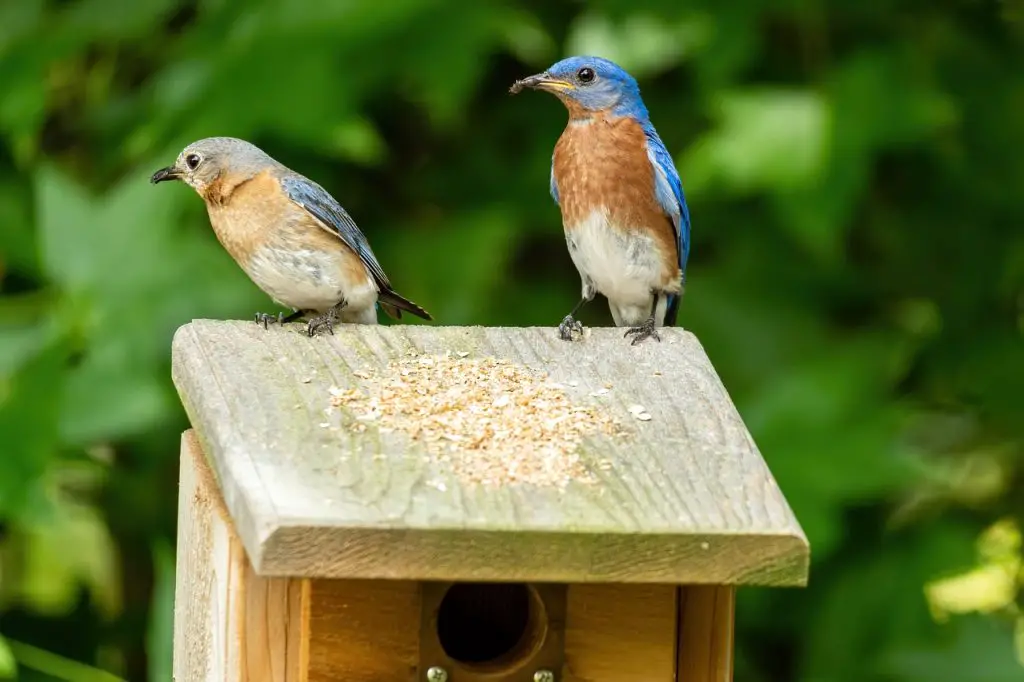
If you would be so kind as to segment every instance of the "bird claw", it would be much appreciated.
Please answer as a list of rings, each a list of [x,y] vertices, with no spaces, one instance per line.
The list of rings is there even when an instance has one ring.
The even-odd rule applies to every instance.
[[[583,325],[570,314],[563,319],[558,328],[559,338],[566,341],[574,341],[574,333],[582,336],[583,332]]]
[[[333,335],[334,324],[337,320],[337,311],[334,307],[322,314],[309,320],[307,324],[307,335],[311,337],[315,336],[321,328],[325,328]]]
[[[338,320],[340,311],[346,307],[347,302],[343,300],[320,315],[309,320],[307,324],[307,333],[310,337],[314,336],[321,328],[326,327],[332,336],[333,334],[334,325]]]
[[[284,318],[284,314],[279,312],[276,316],[267,313],[257,312],[255,315],[255,320],[257,324],[261,324],[265,330],[268,329],[268,325],[272,323],[283,324]]]
[[[636,345],[648,337],[652,337],[660,343],[661,339],[657,331],[654,318],[650,317],[645,322],[638,326],[630,328],[625,332],[624,337],[625,338],[631,335],[635,335],[630,345]]]

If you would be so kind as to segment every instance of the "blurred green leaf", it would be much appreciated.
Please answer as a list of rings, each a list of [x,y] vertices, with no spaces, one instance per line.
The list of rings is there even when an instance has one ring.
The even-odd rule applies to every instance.
[[[116,40],[147,36],[175,8],[176,2],[172,0],[148,0],[144,3],[133,0],[78,0],[66,7],[59,17],[60,28],[69,36],[75,36],[79,39],[100,40]]]
[[[662,71],[703,48],[710,38],[711,26],[706,16],[693,15],[682,21],[668,22],[663,18],[648,14],[632,14],[623,21],[615,21],[593,10],[581,15],[574,23],[567,39],[566,55],[578,54],[597,55],[614,61],[638,77]]]
[[[814,182],[820,173],[826,158],[829,129],[829,107],[822,95],[811,91],[754,89],[721,94],[715,106],[718,127],[694,143],[682,166],[689,190],[698,194],[711,185],[720,185],[737,192],[760,190],[789,190],[806,187]]]
[[[19,641],[9,641],[10,646],[17,660],[22,666],[43,673],[52,679],[64,682],[126,682],[123,679],[104,671]]]
[[[21,599],[38,613],[58,615],[68,612],[76,603],[81,587],[86,587],[100,610],[108,616],[116,614],[120,607],[120,589],[115,561],[117,555],[105,523],[95,508],[65,499],[57,502],[54,516],[46,522],[27,525],[24,530],[25,538],[25,560],[24,579],[20,587]]]
[[[0,637],[0,678],[4,679],[13,680],[17,679],[17,667],[15,658],[7,642],[1,634]]]
[[[51,341],[29,357],[6,378],[0,376],[0,442],[4,442],[4,453],[0,460],[0,519],[28,518],[43,512],[46,505],[42,479],[58,453],[57,426],[63,386],[62,371],[67,353],[62,343]]]

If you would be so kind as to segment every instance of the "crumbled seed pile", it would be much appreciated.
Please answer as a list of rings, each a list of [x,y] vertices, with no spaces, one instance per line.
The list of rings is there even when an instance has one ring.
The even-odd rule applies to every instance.
[[[355,430],[362,431],[373,423],[382,431],[402,430],[424,444],[429,454],[450,465],[456,475],[464,481],[489,485],[520,483],[563,487],[571,481],[592,480],[576,449],[587,434],[600,433],[615,436],[624,433],[616,421],[596,407],[574,405],[560,385],[548,381],[546,376],[499,358],[472,359],[447,356],[421,356],[392,361],[380,375],[362,371],[355,372],[368,390],[332,388],[331,406],[349,408],[356,416]]]

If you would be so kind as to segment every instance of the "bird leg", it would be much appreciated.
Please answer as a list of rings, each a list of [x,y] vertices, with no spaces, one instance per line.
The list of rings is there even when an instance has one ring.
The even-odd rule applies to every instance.
[[[636,345],[646,338],[652,337],[661,343],[660,337],[656,330],[655,316],[659,299],[659,294],[655,292],[653,295],[653,303],[650,317],[638,326],[629,329],[624,333],[624,338],[631,335],[635,335],[631,345]]]
[[[315,336],[322,327],[326,327],[329,332],[333,335],[333,327],[338,318],[339,313],[348,303],[343,300],[320,315],[309,320],[307,326],[307,334],[311,337]]]
[[[563,318],[558,328],[559,336],[560,340],[573,341],[573,334],[576,333],[582,336],[583,332],[583,327],[581,323],[575,319],[575,315],[582,306],[587,302],[591,300],[593,296],[589,296],[584,295],[570,313]]]
[[[274,323],[279,324],[283,324],[291,322],[297,319],[303,314],[302,311],[294,311],[286,316],[280,312],[275,316],[265,313],[257,312],[255,316],[256,324],[261,324],[266,330],[269,324]]]

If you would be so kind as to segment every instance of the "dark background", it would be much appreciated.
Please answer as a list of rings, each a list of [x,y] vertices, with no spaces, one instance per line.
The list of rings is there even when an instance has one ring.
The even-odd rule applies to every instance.
[[[244,318],[273,307],[216,244],[199,197],[182,185],[149,186],[148,177],[194,139],[218,134],[244,137],[333,192],[360,224],[397,289],[430,310],[444,324],[555,325],[577,300],[579,285],[548,190],[550,153],[567,115],[550,94],[507,94],[511,81],[581,51],[613,58],[636,75],[655,123],[679,167],[693,216],[693,250],[679,322],[701,338],[813,545],[811,584],[806,590],[743,590],[739,600],[737,680],[755,682],[997,682],[1024,679],[1024,620],[1020,606],[1024,365],[1024,8],[1018,0],[721,1],[605,0],[592,2],[391,0],[349,1],[3,0],[0,13],[0,674],[31,682],[169,681],[178,438],[186,423],[169,378],[169,343],[175,328],[195,317]],[[601,298],[582,315],[587,324],[611,323]]]

